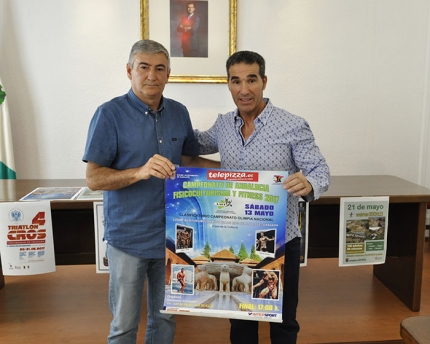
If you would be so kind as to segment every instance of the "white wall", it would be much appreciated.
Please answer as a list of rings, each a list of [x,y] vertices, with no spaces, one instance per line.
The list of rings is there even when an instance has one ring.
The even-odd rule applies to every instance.
[[[254,50],[266,57],[268,85],[265,93],[275,104],[307,119],[330,166],[333,175],[391,174],[430,187],[429,135],[430,131],[429,78],[429,0],[238,0],[237,50]],[[0,0],[0,74],[7,93],[12,126],[17,174],[19,179],[54,178],[85,178],[85,164],[81,162],[89,122],[97,106],[113,97],[127,92],[129,87],[125,66],[131,45],[140,38],[140,0]],[[234,109],[226,84],[167,84],[164,95],[179,100],[188,107],[195,128],[207,129],[218,113]]]

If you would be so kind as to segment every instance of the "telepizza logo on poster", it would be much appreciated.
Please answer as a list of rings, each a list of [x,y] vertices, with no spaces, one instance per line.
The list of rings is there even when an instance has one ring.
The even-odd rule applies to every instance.
[[[241,181],[258,182],[259,178],[259,173],[257,172],[242,172],[230,171],[208,170],[207,173],[207,179],[210,180],[220,180],[237,181]]]
[[[8,224],[7,245],[28,244],[36,244],[45,243],[46,233],[46,229],[41,227],[45,225],[45,212],[38,212],[33,218],[30,224],[22,224],[24,216],[22,211],[18,209],[13,209],[9,214],[9,218],[11,222],[20,223],[21,221],[21,224],[9,225]]]

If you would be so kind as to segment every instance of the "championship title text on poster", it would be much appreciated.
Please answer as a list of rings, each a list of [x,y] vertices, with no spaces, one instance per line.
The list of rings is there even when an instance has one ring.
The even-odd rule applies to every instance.
[[[281,322],[283,292],[282,288],[288,193],[283,189],[282,184],[289,174],[284,171],[231,171],[181,167],[177,169],[175,179],[166,181],[166,291],[164,312],[255,320]]]

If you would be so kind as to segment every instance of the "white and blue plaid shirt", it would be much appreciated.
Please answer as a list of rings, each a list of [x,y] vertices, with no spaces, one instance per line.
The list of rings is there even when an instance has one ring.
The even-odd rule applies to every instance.
[[[202,132],[195,130],[195,134],[199,144],[200,155],[211,154],[219,152],[221,160],[221,168],[232,170],[255,170],[288,171],[290,175],[301,170],[313,187],[313,194],[306,196],[309,201],[319,198],[321,194],[327,190],[330,182],[330,175],[329,168],[316,143],[312,132],[306,120],[274,106],[269,99],[265,98],[266,106],[260,115],[254,120],[255,129],[246,142],[240,130],[244,123],[238,113],[238,109],[226,114],[219,114],[217,120],[209,130]],[[288,201],[287,226],[287,242],[301,235],[298,225],[298,204],[299,198],[289,194]]]

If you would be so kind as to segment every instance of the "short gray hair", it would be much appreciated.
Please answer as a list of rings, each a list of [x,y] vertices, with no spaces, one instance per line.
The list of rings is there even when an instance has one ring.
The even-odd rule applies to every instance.
[[[132,47],[129,57],[128,63],[132,68],[133,66],[134,58],[137,53],[154,54],[162,53],[166,56],[168,63],[168,70],[170,70],[170,58],[169,53],[165,47],[161,44],[157,42],[152,40],[147,39],[145,40],[140,40],[135,43]]]

